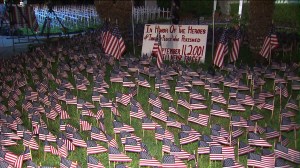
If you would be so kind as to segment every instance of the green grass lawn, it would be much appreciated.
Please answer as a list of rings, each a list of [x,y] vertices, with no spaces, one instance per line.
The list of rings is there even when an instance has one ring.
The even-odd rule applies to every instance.
[[[129,114],[130,108],[119,104],[118,109],[121,115],[118,119],[124,123],[129,124],[135,128],[135,135],[141,137],[143,142],[148,146],[151,155],[161,161],[162,157],[162,142],[154,140],[154,131],[145,131],[143,137],[143,132],[140,120],[132,118],[131,123]],[[40,145],[39,151],[32,150],[33,162],[46,166],[53,166],[58,167],[60,162],[59,156],[52,155],[48,153],[46,155],[43,151],[43,141],[37,140]],[[254,110],[260,111],[266,119],[258,121],[258,125],[263,126],[268,125],[279,130],[279,115],[280,109],[279,96],[275,96],[275,103],[274,117],[271,119],[271,112],[266,110],[260,110],[255,107]],[[138,95],[134,98],[140,102],[148,117],[150,117],[150,110],[148,104],[148,97],[151,92],[158,95],[158,91],[154,89],[154,78],[150,78],[150,83],[152,87],[148,89],[140,87]],[[200,167],[222,167],[222,161],[210,162],[208,155],[199,156],[199,160],[196,162],[193,160],[185,163],[190,167],[195,167],[196,163]],[[65,121],[79,129],[79,125],[80,109],[78,113],[75,105],[70,105],[66,106],[65,103],[61,103],[63,108],[67,111],[71,118]],[[86,156],[87,158],[86,149],[77,147],[75,151],[69,153],[68,160],[77,161],[83,167],[87,167]],[[92,96],[93,80],[91,75],[87,76],[84,71],[82,74],[86,76],[91,83],[87,91],[78,91],[78,97],[90,102],[92,102],[91,97]],[[246,64],[253,65],[254,61],[247,47],[241,47],[241,53],[242,57],[237,64]],[[103,108],[105,113],[105,122],[107,133],[113,137],[114,135],[110,109]],[[209,115],[211,105],[210,96],[203,87],[194,87],[208,99],[203,103],[209,107],[205,110],[196,110],[201,113]],[[43,120],[47,122],[48,128],[54,135],[58,135],[59,131],[59,117],[55,121],[47,120],[43,114]],[[225,119],[220,117],[211,116],[210,121],[211,124],[219,124],[229,132],[229,119]],[[119,84],[112,84],[108,92],[105,96],[110,99],[114,99],[115,95],[115,91],[122,91],[127,92],[128,90]],[[284,132],[283,135],[289,138],[290,142],[288,147],[295,149],[295,145],[298,144],[296,149],[300,151],[300,141],[299,137],[295,142],[294,132]],[[184,118],[181,118],[171,113],[168,115],[183,123],[187,123],[187,119],[189,111],[179,105],[178,109]],[[211,49],[207,48],[207,56],[205,64],[191,64],[190,66],[195,69],[200,68],[207,69],[211,63]],[[113,163],[109,164],[107,152],[102,154],[92,155],[100,160],[105,167],[113,167]],[[210,135],[210,128],[197,125],[189,122],[188,125],[202,134]],[[132,158],[133,162],[125,164],[131,167],[138,167],[139,154],[127,152],[126,154]],[[228,111],[233,115],[240,115],[247,119],[249,119],[251,107],[246,107],[246,112]],[[179,94],[175,94],[174,89],[177,77],[174,80],[169,82],[171,88],[170,92],[176,104]],[[18,154],[20,154],[24,149],[22,141],[18,141],[18,146],[9,147],[10,150]],[[197,148],[197,143],[195,142],[181,147],[189,153],[193,153]],[[27,117],[27,112],[23,111],[22,118],[26,127],[31,129],[31,123]],[[247,156],[237,156],[237,145],[235,148],[236,158],[242,164],[246,166],[247,160]],[[179,146],[178,134],[181,129],[172,128],[168,128],[173,133],[175,138],[175,143]],[[268,80],[264,88],[273,92],[273,80]],[[110,84],[109,79],[111,66],[107,66],[105,81]],[[29,77],[28,84],[33,88],[35,87],[30,73],[25,72]],[[163,104],[163,109],[168,112],[168,101],[161,99]],[[89,139],[89,133],[86,131],[80,133],[84,140]],[[96,119],[85,117],[93,125],[98,127]],[[22,94],[20,99],[17,103],[17,107],[21,112],[21,104],[24,98]],[[56,75],[58,62],[53,63],[52,73]],[[69,80],[75,87],[75,80],[69,72]],[[238,139],[240,141],[247,142],[246,133]],[[54,89],[59,85],[50,81],[50,88]],[[123,147],[120,141],[119,134],[116,138],[122,152]],[[166,128],[165,123],[153,118],[152,119]],[[225,86],[224,97],[228,98],[228,90]],[[286,105],[287,99],[283,97],[282,102],[282,106]],[[300,115],[298,114],[295,120],[300,125]],[[299,92],[290,92],[295,99]],[[188,94],[180,94],[186,99],[188,99]],[[107,147],[107,144],[98,142],[102,146]],[[273,144],[277,142],[271,139],[269,142]],[[262,150],[256,147],[257,154]],[[75,95],[77,94],[75,90],[70,91]],[[40,77],[42,77],[42,72],[38,71]],[[136,53],[140,53],[140,48],[138,48]],[[297,130],[297,136],[299,136],[300,130]],[[96,109],[91,110],[96,114]],[[55,142],[50,144],[56,146]],[[227,106],[222,106],[225,110]],[[66,60],[70,59],[66,56]],[[223,70],[222,74],[226,74]],[[244,75],[245,84],[246,79]],[[145,76],[147,80],[149,78]]]

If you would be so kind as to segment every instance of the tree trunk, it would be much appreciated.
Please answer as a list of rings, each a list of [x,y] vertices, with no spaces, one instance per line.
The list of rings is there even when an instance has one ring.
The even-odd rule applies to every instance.
[[[249,20],[248,33],[250,49],[253,55],[259,58],[258,55],[263,43],[265,37],[270,29],[270,28],[272,24],[272,19],[273,13],[275,6],[275,1],[273,0],[250,0],[249,15]]]

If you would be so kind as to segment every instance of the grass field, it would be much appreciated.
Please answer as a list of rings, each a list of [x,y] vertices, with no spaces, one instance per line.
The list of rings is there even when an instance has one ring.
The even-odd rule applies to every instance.
[[[162,157],[162,142],[154,140],[154,131],[145,131],[144,136],[140,120],[132,118],[131,123],[129,114],[130,108],[119,104],[118,109],[121,115],[118,119],[124,123],[129,124],[135,128],[135,135],[141,137],[143,142],[147,145],[151,155],[161,161]],[[60,162],[59,156],[52,155],[48,153],[46,155],[43,151],[43,142],[36,139],[40,146],[39,151],[31,150],[34,163],[46,166],[53,166],[58,167]],[[260,110],[254,107],[254,109],[262,114],[265,119],[258,122],[258,125],[263,126],[268,125],[279,130],[279,119],[280,105],[279,96],[275,96],[275,103],[274,117],[271,119],[271,112],[266,110]],[[150,89],[139,87],[138,95],[135,97],[141,104],[148,117],[150,117],[150,109],[148,105],[148,97],[151,92],[158,95],[158,91],[154,89],[154,78],[150,78],[149,82],[152,86]],[[65,121],[79,129],[79,125],[80,109],[78,113],[75,105],[67,105],[62,102],[62,107],[67,111],[71,118]],[[196,163],[200,167],[222,167],[222,161],[210,162],[208,155],[199,156],[199,160],[196,162],[193,160],[185,163],[190,167],[195,167]],[[87,167],[86,156],[87,158],[86,149],[77,147],[75,151],[69,153],[68,160],[77,161],[81,167]],[[92,76],[83,71],[82,74],[86,76],[91,83],[87,91],[78,91],[78,97],[90,102],[92,102],[91,96],[92,96],[93,81]],[[197,110],[197,112],[209,115],[211,104],[210,97],[212,96],[202,87],[195,87],[199,92],[207,98],[203,103],[209,107],[205,110]],[[105,116],[105,124],[108,135],[114,136],[112,121],[110,109],[104,108]],[[42,118],[47,124],[49,130],[55,135],[59,135],[59,117],[55,121],[47,120],[44,114]],[[120,84],[111,84],[106,97],[113,100],[115,96],[115,91],[125,92],[129,91]],[[211,116],[210,120],[210,124],[219,124],[229,132],[229,119],[225,119],[220,117]],[[288,137],[290,142],[288,147],[295,149],[295,145],[298,144],[296,149],[300,151],[300,139],[295,140],[294,132],[292,131],[287,133],[283,133],[284,136]],[[242,61],[242,66],[245,64],[253,65],[253,60],[250,55],[248,48],[244,47],[241,49]],[[168,115],[183,123],[187,123],[187,119],[189,111],[181,106],[178,109],[184,118],[181,118],[171,113]],[[189,122],[188,125],[202,134],[210,135],[210,130],[209,126],[205,127],[194,124]],[[210,57],[211,54],[208,48],[206,55],[207,55],[206,64],[191,64],[190,66],[195,69],[199,68],[208,69],[211,62]],[[109,164],[107,152],[102,154],[92,155],[100,160],[105,167],[113,167],[113,163]],[[132,162],[125,165],[132,167],[138,167],[139,154],[127,152],[127,155],[132,158]],[[174,77],[175,80],[168,82],[171,88],[170,92],[174,100],[174,104],[176,104],[179,94],[175,94],[174,88],[176,84],[177,77]],[[247,119],[250,115],[251,107],[246,106],[246,112],[228,111],[233,115],[240,115]],[[194,153],[197,148],[197,143],[195,142],[187,145],[183,145],[183,149],[190,153]],[[19,145],[8,148],[15,153],[20,154],[24,149],[21,141],[17,141]],[[31,123],[27,117],[27,112],[22,112],[22,120],[27,128],[32,128]],[[246,166],[247,160],[247,156],[237,156],[237,145],[235,148],[236,158],[242,164]],[[175,138],[175,143],[179,146],[178,134],[181,130],[174,128],[168,128],[173,133]],[[267,90],[273,92],[273,80],[266,79],[267,82],[264,87]],[[107,65],[105,80],[109,84],[109,78],[112,67]],[[25,72],[28,76],[28,85],[35,88],[31,73]],[[24,91],[18,102],[16,107],[21,111],[21,104],[24,99]],[[52,73],[56,74],[59,62],[52,63]],[[84,117],[94,126],[98,125],[95,118]],[[89,139],[90,134],[86,131],[80,133],[84,140]],[[163,104],[163,109],[168,112],[168,101],[161,99]],[[55,90],[58,86],[55,82],[49,81],[50,88]],[[69,80],[75,87],[75,81],[70,72],[68,72]],[[239,141],[247,142],[246,133],[239,138]],[[115,137],[119,144],[121,152],[123,147],[120,141],[119,134]],[[165,123],[153,118],[153,120],[160,124],[166,129]],[[226,86],[224,92],[224,97],[228,98],[228,89]],[[298,92],[289,92],[295,100]],[[295,121],[300,125],[300,116],[298,113]],[[41,80],[43,78],[42,73],[40,69],[37,72]],[[282,106],[286,105],[287,99],[283,97],[282,102]],[[181,94],[181,96],[188,100],[189,94]],[[101,146],[107,147],[107,143],[98,142]],[[257,153],[261,152],[262,148],[256,148]],[[273,144],[277,142],[271,139],[269,142]],[[77,96],[75,89],[70,91]],[[3,104],[7,105],[7,100],[3,100]],[[67,63],[70,57],[65,57]],[[91,110],[96,114],[96,109]],[[244,75],[244,81],[246,84],[246,78]],[[50,144],[56,146],[55,142]],[[227,74],[223,70],[222,74]],[[222,105],[225,110],[227,107]],[[87,64],[91,63],[89,59]],[[248,91],[243,93],[249,94]],[[300,132],[298,129],[297,136]],[[290,82],[289,84],[289,91],[290,91]],[[280,73],[281,77],[284,74]],[[223,88],[221,83],[220,88]],[[145,76],[147,80],[149,78]]]

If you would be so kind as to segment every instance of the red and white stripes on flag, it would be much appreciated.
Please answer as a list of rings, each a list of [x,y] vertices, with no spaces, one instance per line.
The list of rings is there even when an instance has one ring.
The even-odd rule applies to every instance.
[[[238,28],[236,34],[234,38],[233,45],[231,51],[230,58],[230,62],[235,62],[238,58],[239,51],[240,47],[241,39],[241,32],[240,28]]]
[[[228,54],[228,42],[227,33],[227,29],[224,29],[224,30],[219,41],[219,44],[218,44],[216,52],[214,58],[213,64],[219,67],[223,66],[223,63],[225,55]]]
[[[159,33],[158,33],[153,46],[152,54],[156,57],[158,58],[156,58],[157,60],[157,66],[160,70],[163,63],[163,59],[162,58],[163,56],[161,44],[161,37]]]
[[[125,52],[126,48],[125,43],[121,35],[117,24],[113,29],[113,30],[111,34],[108,39],[107,44],[105,48],[105,53],[110,55],[114,57],[119,60],[124,52]]]
[[[263,57],[268,59],[271,55],[271,50],[272,50],[278,47],[279,45],[278,39],[276,34],[275,31],[274,27],[272,25],[271,29],[268,34],[265,38],[262,48],[259,53]]]

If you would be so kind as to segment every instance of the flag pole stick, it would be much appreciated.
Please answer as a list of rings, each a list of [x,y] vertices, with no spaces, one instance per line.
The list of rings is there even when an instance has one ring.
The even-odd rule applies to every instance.
[[[132,8],[132,29],[133,33],[132,36],[133,48],[133,52],[135,56],[135,36],[134,21],[134,16],[133,18],[134,14],[134,7],[133,0],[131,0]]]
[[[297,142],[296,144],[297,140],[297,133],[295,125],[294,127],[294,138],[295,144],[295,148],[297,148]]]
[[[212,61],[213,63],[214,55],[214,35],[215,37],[214,33],[215,21],[215,13],[217,4],[217,0],[214,0],[213,13],[212,12],[213,16],[213,31],[212,46]]]

